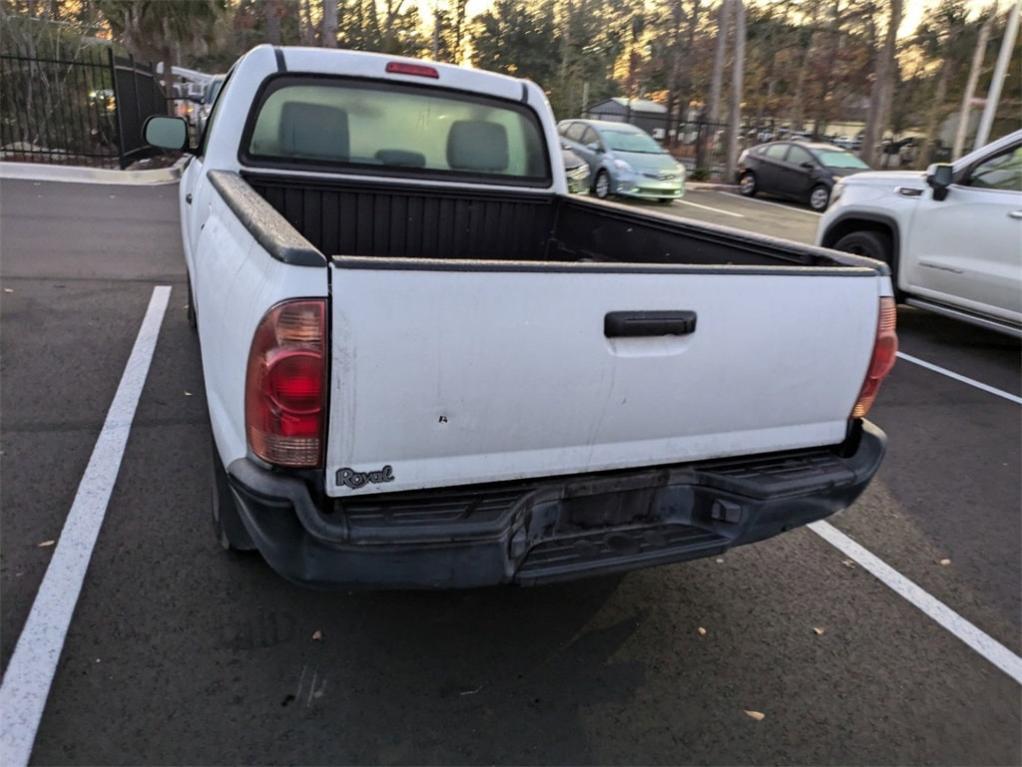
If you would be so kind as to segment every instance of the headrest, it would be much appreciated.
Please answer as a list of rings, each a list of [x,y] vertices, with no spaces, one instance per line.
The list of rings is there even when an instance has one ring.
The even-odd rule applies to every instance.
[[[332,106],[302,102],[286,102],[282,108],[279,130],[280,152],[285,155],[340,160],[348,160],[350,155],[348,116],[345,110]]]
[[[417,152],[395,149],[380,149],[375,154],[375,158],[385,165],[411,167],[425,167],[426,163],[426,158],[424,154]]]
[[[451,169],[481,172],[497,172],[506,170],[508,166],[508,141],[505,127],[497,123],[475,120],[454,121],[450,129],[447,141],[447,162]]]

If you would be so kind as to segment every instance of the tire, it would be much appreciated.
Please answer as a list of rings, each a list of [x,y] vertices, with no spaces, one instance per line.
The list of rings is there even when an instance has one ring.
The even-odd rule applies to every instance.
[[[892,241],[890,236],[884,232],[872,230],[859,230],[845,235],[835,242],[832,247],[837,250],[867,257],[886,263],[891,269],[892,273],[891,277],[894,288],[894,296],[897,303],[903,303],[906,297],[904,292],[897,287],[897,276],[894,262]]]
[[[673,198],[659,198],[658,201],[659,203],[667,205],[671,204],[673,202]]]
[[[215,537],[223,550],[234,552],[242,552],[253,551],[255,547],[240,517],[233,494],[230,489],[226,472],[220,461],[215,444],[213,443],[211,461],[211,513]]]
[[[869,230],[861,230],[849,233],[840,238],[834,245],[834,249],[845,252],[868,257],[891,265],[891,244],[890,239],[885,233]]]
[[[825,211],[829,204],[831,192],[829,188],[822,184],[818,184],[810,191],[809,200],[810,207],[815,211],[821,213]]]
[[[740,193],[744,196],[752,197],[756,195],[758,188],[755,175],[752,171],[746,171],[739,179]]]
[[[610,177],[606,170],[600,170],[595,177],[593,185],[593,194],[600,199],[607,199],[610,195]]]
[[[188,280],[186,317],[189,326],[193,331],[197,331],[197,315],[194,306],[194,302],[190,280],[186,277]]]

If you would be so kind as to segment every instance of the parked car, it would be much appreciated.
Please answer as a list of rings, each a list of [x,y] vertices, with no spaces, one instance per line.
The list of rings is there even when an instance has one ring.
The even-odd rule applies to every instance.
[[[739,157],[737,177],[742,195],[753,196],[761,192],[787,198],[809,204],[812,209],[821,212],[827,208],[836,179],[869,169],[868,165],[851,153],[828,144],[796,141],[781,141],[761,145],[745,151]]]
[[[1018,337],[1022,336],[1022,131],[1017,131],[950,164],[934,164],[926,171],[883,171],[864,173],[840,180],[833,192],[833,205],[820,222],[817,237],[819,244],[885,261],[893,271],[898,298],[903,302]]]
[[[647,133],[637,127],[625,123],[591,120],[567,120],[559,123],[558,130],[571,150],[587,161],[590,168],[593,194],[601,199],[614,195],[626,197],[654,199],[667,203],[684,196],[685,169]]]
[[[214,104],[225,79],[225,75],[216,75],[206,85],[199,101],[195,112],[196,118],[196,134],[201,137],[212,110]]]
[[[556,165],[558,133],[545,94],[532,82],[465,68],[368,53],[263,45],[243,56],[227,78],[202,145],[189,148],[186,124],[172,117],[150,117],[145,136],[154,145],[193,153],[180,182],[180,212],[192,318],[197,329],[213,440],[211,512],[219,541],[230,549],[258,549],[275,570],[301,584],[439,588],[545,582],[711,556],[826,516],[854,502],[879,467],[884,448],[883,433],[864,419],[894,358],[893,304],[887,266],[863,258],[567,195],[566,178]]]
[[[561,149],[562,157],[569,193],[576,194],[586,193],[589,189],[591,175],[588,163],[576,154],[566,143],[562,143]]]

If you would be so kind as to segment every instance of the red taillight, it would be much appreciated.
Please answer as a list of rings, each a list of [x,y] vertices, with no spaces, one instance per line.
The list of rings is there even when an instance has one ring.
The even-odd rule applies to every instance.
[[[429,66],[418,64],[393,61],[386,64],[386,73],[417,76],[438,79],[440,74],[436,68]]]
[[[882,381],[889,374],[895,363],[898,346],[896,331],[896,307],[894,299],[890,297],[881,297],[880,302],[879,316],[873,353],[864,383],[851,414],[852,418],[861,418],[867,414],[875,401]]]
[[[249,445],[254,454],[269,463],[287,467],[314,468],[321,464],[325,418],[326,301],[321,299],[300,299],[282,302],[269,310],[256,329],[250,350],[246,382],[246,432]]]

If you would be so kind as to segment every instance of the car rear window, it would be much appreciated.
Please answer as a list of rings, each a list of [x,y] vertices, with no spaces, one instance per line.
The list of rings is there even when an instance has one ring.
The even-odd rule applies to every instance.
[[[542,185],[550,183],[550,168],[540,124],[534,112],[525,105],[445,90],[376,81],[288,76],[271,81],[254,108],[243,142],[242,159],[248,163],[344,167],[363,172],[405,176],[450,177],[491,182]]]

